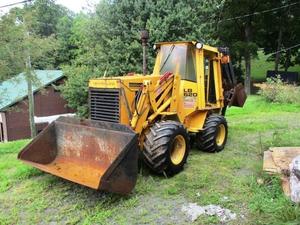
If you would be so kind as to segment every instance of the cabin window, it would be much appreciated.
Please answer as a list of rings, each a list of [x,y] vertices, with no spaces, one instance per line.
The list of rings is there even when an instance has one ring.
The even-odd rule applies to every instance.
[[[214,75],[214,60],[212,60],[212,58],[208,56],[205,56],[204,61],[204,73],[205,91],[205,97],[206,101],[208,104],[211,103],[215,104],[216,102],[215,82]]]
[[[166,73],[166,72],[170,72],[174,74],[178,74],[182,77],[180,78],[184,80],[196,81],[195,58],[195,47],[191,45],[183,44],[176,44],[171,45],[162,45],[160,51],[161,56],[160,69],[159,73],[162,75]]]

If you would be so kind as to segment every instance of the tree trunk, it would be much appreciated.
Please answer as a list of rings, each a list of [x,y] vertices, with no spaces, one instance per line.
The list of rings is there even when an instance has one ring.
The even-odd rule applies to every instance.
[[[278,74],[278,70],[280,61],[280,51],[282,40],[282,28],[280,25],[280,29],[278,34],[277,45],[277,50],[275,58],[275,66],[274,71],[275,69],[275,74]]]
[[[31,138],[34,138],[36,135],[36,129],[34,119],[34,114],[35,116],[34,109],[34,97],[32,87],[32,78],[31,61],[30,57],[29,55],[27,60],[26,67],[26,77],[27,85],[28,103],[29,120],[31,133]]]
[[[291,61],[291,49],[290,49],[288,50],[287,51],[286,58],[284,66],[285,70],[285,72],[287,72],[289,67],[290,67]]]
[[[36,128],[34,118],[35,113],[34,112],[34,98],[32,86],[32,80],[33,82],[32,76],[33,74],[32,69],[30,52],[30,48],[28,46],[27,52],[26,67],[25,78],[26,76],[27,86],[28,103],[29,121],[31,133],[31,138],[34,138],[36,135]],[[26,31],[25,35],[29,40],[30,35],[29,31]],[[23,20],[24,24],[25,24],[25,19]]]
[[[245,77],[245,90],[248,95],[252,94],[251,93],[251,53],[249,49],[250,48],[248,48],[245,54],[245,68],[246,72]],[[251,20],[250,22],[246,24],[245,29],[245,38],[248,45],[252,40],[252,33]]]
[[[245,56],[245,70],[246,68],[245,82],[244,84],[246,93],[249,95],[251,94],[251,55],[250,53]]]

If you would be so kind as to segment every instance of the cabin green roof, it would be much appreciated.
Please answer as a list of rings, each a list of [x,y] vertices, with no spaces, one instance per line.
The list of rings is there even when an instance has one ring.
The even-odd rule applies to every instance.
[[[27,83],[25,77],[25,73],[21,73],[12,78],[7,80],[0,83],[0,111],[4,111],[10,106],[22,100],[26,97],[27,97]],[[33,91],[35,92],[62,78],[64,73],[60,70],[35,70],[35,80],[33,83]]]

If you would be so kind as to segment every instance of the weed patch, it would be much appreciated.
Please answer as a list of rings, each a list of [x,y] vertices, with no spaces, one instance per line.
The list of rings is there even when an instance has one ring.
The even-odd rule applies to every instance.
[[[259,93],[265,100],[270,102],[285,103],[289,103],[300,104],[300,87],[299,87],[285,83],[281,80],[280,76],[279,76],[275,78],[267,78],[267,81],[261,87],[261,91],[260,89]]]

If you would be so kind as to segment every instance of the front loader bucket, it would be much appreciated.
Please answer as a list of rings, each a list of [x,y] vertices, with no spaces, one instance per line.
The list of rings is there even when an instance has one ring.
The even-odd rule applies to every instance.
[[[123,194],[129,194],[134,187],[137,179],[138,167],[138,143],[137,134],[128,127],[124,125],[99,121],[83,120],[67,117],[61,117],[53,122],[34,139],[19,153],[18,158],[26,163],[31,165],[41,170],[74,182],[96,189]]]

